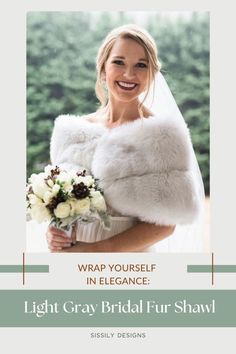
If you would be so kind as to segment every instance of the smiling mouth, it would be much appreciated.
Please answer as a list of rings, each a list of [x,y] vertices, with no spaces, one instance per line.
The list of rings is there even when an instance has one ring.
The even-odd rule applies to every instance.
[[[131,91],[136,88],[136,86],[139,84],[133,83],[129,83],[121,81],[116,81],[117,85],[122,89],[127,91]]]

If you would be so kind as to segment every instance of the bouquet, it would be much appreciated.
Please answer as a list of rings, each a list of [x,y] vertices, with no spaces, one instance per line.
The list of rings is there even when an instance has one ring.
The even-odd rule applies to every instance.
[[[76,220],[82,223],[92,222],[96,219],[99,219],[105,229],[110,229],[110,221],[102,191],[97,187],[97,181],[91,175],[87,175],[85,170],[81,172],[61,170],[58,166],[53,166],[49,165],[45,167],[44,172],[37,174],[32,174],[28,180],[26,197],[27,199],[27,211],[31,218],[40,223],[50,220],[50,224],[60,229],[68,231]]]

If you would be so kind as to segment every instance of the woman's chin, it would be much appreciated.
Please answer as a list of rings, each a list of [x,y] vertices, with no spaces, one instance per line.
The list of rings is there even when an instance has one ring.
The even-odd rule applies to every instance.
[[[137,101],[138,103],[138,97],[139,96],[135,95],[128,97],[127,96],[125,97],[122,95],[117,94],[117,95],[114,96],[116,100],[120,102],[121,103],[130,103],[135,102]]]
[[[114,90],[112,94],[113,97],[118,100],[124,102],[130,102],[134,100],[137,100],[140,94],[139,90],[131,91],[127,91],[123,90],[118,87],[118,89]]]

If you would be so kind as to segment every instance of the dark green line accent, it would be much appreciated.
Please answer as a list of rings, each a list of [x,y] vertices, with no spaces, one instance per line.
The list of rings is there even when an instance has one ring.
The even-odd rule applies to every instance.
[[[212,265],[188,265],[187,268],[187,272],[194,273],[212,273]],[[236,265],[214,265],[213,268],[214,273],[236,273]]]
[[[25,273],[48,273],[49,271],[49,265],[25,265],[24,268]],[[0,273],[22,273],[23,271],[23,265],[0,265]]]

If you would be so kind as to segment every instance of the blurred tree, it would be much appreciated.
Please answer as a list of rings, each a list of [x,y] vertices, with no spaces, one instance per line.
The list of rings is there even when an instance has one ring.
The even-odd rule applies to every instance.
[[[95,61],[98,49],[106,34],[114,27],[127,23],[139,23],[123,12],[103,12],[99,13],[77,12],[32,12],[27,15],[27,145],[27,171],[29,176],[32,172],[39,172],[49,161],[49,147],[51,134],[55,117],[61,114],[76,114],[81,115],[95,111],[98,105],[94,90],[96,78]],[[192,139],[204,179],[205,188],[207,193],[209,192],[209,22],[207,16],[194,14],[190,19],[179,19],[172,21],[150,13],[146,27],[156,40],[165,75],[191,131]]]
[[[28,175],[33,171],[38,172],[49,160],[49,143],[55,117],[60,114],[67,113],[82,114],[95,109],[96,99],[94,94],[95,66],[95,61],[96,49],[93,45],[90,33],[90,16],[86,13],[80,13],[80,15],[73,13],[49,13],[28,13],[28,20],[27,47],[27,112],[28,116],[27,133],[28,155],[27,163]]]

